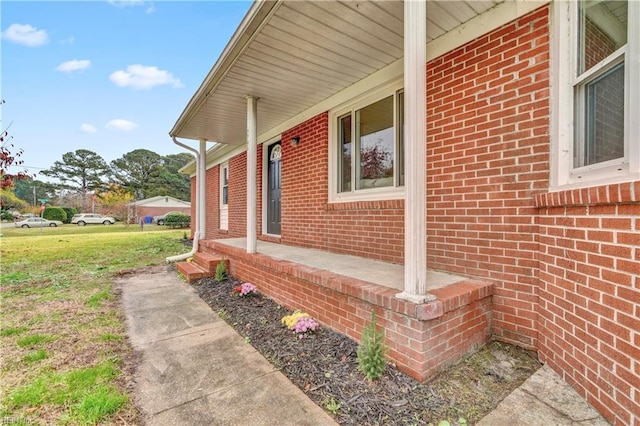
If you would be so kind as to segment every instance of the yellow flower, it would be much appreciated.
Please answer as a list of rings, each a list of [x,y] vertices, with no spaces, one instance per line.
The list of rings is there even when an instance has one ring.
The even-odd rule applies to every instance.
[[[299,310],[295,310],[293,314],[285,316],[281,319],[281,323],[287,327],[287,328],[292,329],[295,325],[297,322],[299,318],[305,317],[309,317],[309,314],[306,313]]]

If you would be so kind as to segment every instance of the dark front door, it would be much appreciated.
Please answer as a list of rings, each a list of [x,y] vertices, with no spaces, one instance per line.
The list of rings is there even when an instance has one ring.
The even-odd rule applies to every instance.
[[[267,234],[280,235],[281,231],[281,143],[279,142],[269,146],[268,151],[268,177],[267,200]]]

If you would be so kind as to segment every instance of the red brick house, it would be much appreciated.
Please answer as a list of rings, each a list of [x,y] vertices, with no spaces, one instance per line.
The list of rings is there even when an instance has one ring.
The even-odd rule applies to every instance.
[[[614,424],[640,424],[640,106],[640,2],[516,1],[303,1],[256,2],[170,132],[175,142],[198,153],[198,160],[184,170],[192,175],[193,227],[201,260],[213,252],[228,258],[233,275],[256,283],[262,292],[290,308],[302,308],[327,325],[357,339],[372,310],[376,310],[396,365],[421,381],[491,338],[531,348]],[[404,270],[396,282],[386,285],[277,257],[278,249],[298,248],[301,258],[312,249]],[[436,272],[450,276],[448,285],[434,285]],[[175,138],[199,140],[199,148],[190,148]]]
[[[191,202],[180,200],[174,197],[168,196],[155,196],[131,203],[133,220],[135,224],[141,220],[145,220],[146,217],[150,217],[162,215],[171,212],[180,212],[190,214],[191,212]]]

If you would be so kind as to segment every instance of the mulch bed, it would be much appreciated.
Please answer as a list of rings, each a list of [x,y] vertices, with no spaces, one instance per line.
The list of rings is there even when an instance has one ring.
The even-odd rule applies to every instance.
[[[317,404],[333,415],[337,423],[344,425],[436,425],[447,418],[453,425],[463,418],[467,424],[473,424],[490,412],[503,399],[541,366],[534,354],[507,344],[492,342],[476,353],[443,372],[427,383],[421,384],[388,364],[381,379],[370,381],[359,371],[356,353],[358,342],[328,328],[321,328],[305,338],[300,338],[281,324],[282,317],[293,313],[263,295],[239,297],[232,294],[233,287],[243,283],[231,277],[221,282],[206,277],[193,285],[203,300],[266,358]]]

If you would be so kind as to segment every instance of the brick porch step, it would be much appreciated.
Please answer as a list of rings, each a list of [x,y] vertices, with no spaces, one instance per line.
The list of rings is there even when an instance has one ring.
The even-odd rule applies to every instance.
[[[177,271],[182,274],[186,278],[188,283],[192,283],[207,276],[209,276],[208,272],[198,265],[192,262],[180,262],[176,264]]]
[[[227,271],[229,266],[228,260],[219,255],[210,253],[199,252],[193,255],[193,263],[197,264],[201,268],[209,274],[205,276],[213,276],[215,273],[218,264],[223,261],[227,263]]]

